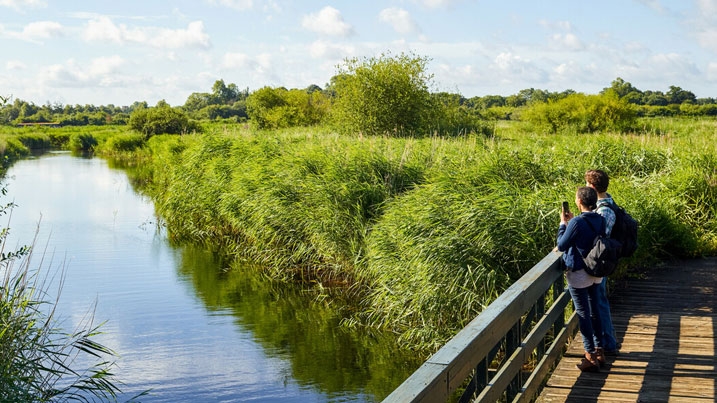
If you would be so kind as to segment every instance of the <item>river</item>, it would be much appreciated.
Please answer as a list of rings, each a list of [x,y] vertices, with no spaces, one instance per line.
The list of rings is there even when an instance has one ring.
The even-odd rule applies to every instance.
[[[295,286],[271,284],[255,275],[253,270],[230,270],[213,254],[199,247],[171,245],[154,214],[152,201],[135,191],[123,170],[112,168],[105,159],[77,157],[65,152],[55,152],[15,162],[5,177],[6,200],[16,203],[9,222],[10,234],[7,246],[29,244],[39,230],[33,258],[46,274],[64,272],[65,279],[56,313],[64,330],[73,330],[94,307],[96,322],[106,321],[97,340],[120,354],[114,371],[123,385],[120,401],[147,389],[151,391],[142,402],[322,402],[333,401],[372,402],[381,400],[420,364],[411,354],[399,353],[391,336],[372,336],[357,330],[348,331],[340,326],[342,305]],[[58,291],[56,286],[47,290],[53,297]]]

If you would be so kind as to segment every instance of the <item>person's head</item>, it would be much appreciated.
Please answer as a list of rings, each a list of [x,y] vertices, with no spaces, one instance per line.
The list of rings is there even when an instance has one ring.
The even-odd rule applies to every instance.
[[[601,170],[588,170],[585,174],[585,180],[588,186],[592,187],[599,193],[603,193],[607,191],[609,183],[609,179],[608,174]]]
[[[596,190],[588,186],[578,187],[576,194],[576,203],[581,209],[581,211],[591,211],[595,209],[598,197]]]

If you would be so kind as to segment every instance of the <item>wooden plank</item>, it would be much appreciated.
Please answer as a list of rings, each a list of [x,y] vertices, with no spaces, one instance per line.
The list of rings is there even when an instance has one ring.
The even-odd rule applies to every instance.
[[[581,401],[604,402],[663,402],[672,401],[715,402],[717,382],[717,361],[715,349],[715,333],[717,329],[717,301],[713,285],[717,283],[717,257],[658,269],[647,274],[646,278],[629,281],[624,291],[618,290],[611,296],[613,320],[618,338],[622,343],[620,356],[607,358],[607,365],[598,373],[582,373],[574,366],[580,362],[583,351],[581,335],[575,338],[538,397],[537,402],[562,402]]]

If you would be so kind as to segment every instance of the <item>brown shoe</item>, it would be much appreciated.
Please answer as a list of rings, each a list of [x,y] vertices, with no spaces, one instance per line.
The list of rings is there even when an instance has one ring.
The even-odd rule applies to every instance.
[[[603,367],[606,363],[606,358],[604,350],[602,347],[598,347],[595,352],[596,358],[600,367]]]
[[[597,353],[592,353],[586,352],[584,357],[582,359],[580,364],[576,364],[577,368],[584,372],[599,372],[600,366],[599,362],[597,360]]]

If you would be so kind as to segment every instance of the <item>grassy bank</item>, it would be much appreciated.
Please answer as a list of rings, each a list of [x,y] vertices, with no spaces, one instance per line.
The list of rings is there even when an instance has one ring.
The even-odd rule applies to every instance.
[[[326,286],[339,282],[347,285],[363,303],[347,324],[364,324],[401,333],[407,342],[431,349],[446,340],[554,246],[560,200],[572,200],[575,188],[583,183],[583,173],[589,168],[604,168],[612,177],[610,193],[641,222],[640,250],[622,265],[621,275],[630,275],[632,268],[670,258],[713,254],[717,251],[715,122],[711,120],[647,120],[641,134],[537,135],[523,131],[515,124],[498,128],[496,138],[470,137],[455,138],[395,139],[380,137],[350,138],[315,129],[255,133],[238,127],[214,127],[202,136],[155,136],[146,144],[154,170],[146,174],[159,214],[165,219],[173,240],[192,240],[224,248],[239,257],[260,263],[273,278],[311,280]]]
[[[636,267],[650,265],[662,259],[716,254],[717,250],[717,125],[714,120],[642,120],[640,134],[538,135],[523,129],[516,121],[497,126],[495,137],[423,138],[343,137],[322,129],[301,129],[267,132],[253,131],[241,126],[210,125],[202,135],[154,136],[146,142],[130,132],[110,133],[97,140],[96,150],[131,163],[130,176],[151,196],[172,240],[197,242],[220,248],[237,258],[259,263],[268,276],[286,281],[303,280],[324,289],[337,285],[360,302],[344,323],[399,332],[408,345],[433,349],[445,341],[554,247],[560,201],[573,200],[575,188],[583,183],[583,173],[591,167],[606,170],[611,176],[610,193],[640,221],[640,247],[635,256],[621,263],[620,275],[631,275]]]

